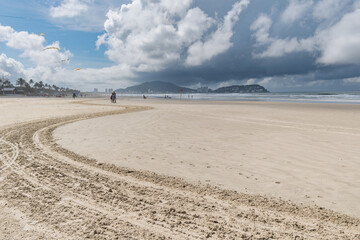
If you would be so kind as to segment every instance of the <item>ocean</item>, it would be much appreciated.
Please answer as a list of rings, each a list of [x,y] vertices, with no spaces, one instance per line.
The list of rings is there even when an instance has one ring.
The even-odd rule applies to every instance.
[[[180,100],[180,96],[182,100],[192,100],[225,101],[254,101],[277,102],[295,102],[318,103],[328,103],[351,104],[360,104],[360,91],[355,91],[351,92],[292,92],[270,93],[237,93],[221,94],[211,93],[179,94],[145,94],[146,98],[157,98],[155,99],[165,98],[165,95],[169,96],[172,100]],[[119,96],[125,96],[142,97],[143,94],[119,94]]]

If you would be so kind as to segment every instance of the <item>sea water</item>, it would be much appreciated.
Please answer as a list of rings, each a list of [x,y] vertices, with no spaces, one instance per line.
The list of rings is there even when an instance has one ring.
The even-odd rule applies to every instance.
[[[165,99],[165,95],[169,96],[173,100],[198,100],[221,101],[254,101],[277,102],[298,102],[321,103],[360,104],[360,91],[356,91],[352,92],[291,92],[269,93],[228,93],[224,94],[210,93],[179,94],[144,94],[148,98],[161,98]],[[143,97],[143,94],[120,94],[120,95],[126,96]]]

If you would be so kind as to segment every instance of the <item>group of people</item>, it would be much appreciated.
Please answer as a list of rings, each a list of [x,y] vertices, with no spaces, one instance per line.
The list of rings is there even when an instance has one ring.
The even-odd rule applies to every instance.
[[[110,97],[112,103],[116,103],[116,93],[117,92],[113,91]]]

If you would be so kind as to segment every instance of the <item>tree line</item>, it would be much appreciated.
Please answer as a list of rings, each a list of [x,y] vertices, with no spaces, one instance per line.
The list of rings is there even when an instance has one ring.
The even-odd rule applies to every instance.
[[[31,95],[40,95],[45,93],[47,94],[64,93],[77,92],[81,92],[78,90],[69,88],[59,87],[54,84],[53,85],[45,83],[42,81],[35,82],[32,78],[27,82],[25,79],[21,78],[17,79],[16,82],[15,87],[7,78],[6,80],[3,76],[1,79],[0,77],[0,95],[2,90],[5,88],[15,88],[17,93],[18,92],[23,92],[24,94]]]

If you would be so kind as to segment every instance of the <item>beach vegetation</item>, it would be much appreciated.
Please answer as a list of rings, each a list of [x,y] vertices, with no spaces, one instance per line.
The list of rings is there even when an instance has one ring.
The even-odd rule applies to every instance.
[[[17,79],[15,85],[13,85],[11,81],[3,76],[1,77],[0,78],[0,95],[4,95],[4,89],[9,88],[13,88],[15,89],[14,93],[29,96],[65,96],[70,95],[74,93],[78,93],[81,91],[74,89],[56,86],[55,84],[50,85],[52,84],[44,83],[43,81],[39,81],[37,82],[32,79],[31,79],[27,82],[25,79],[21,78]]]

